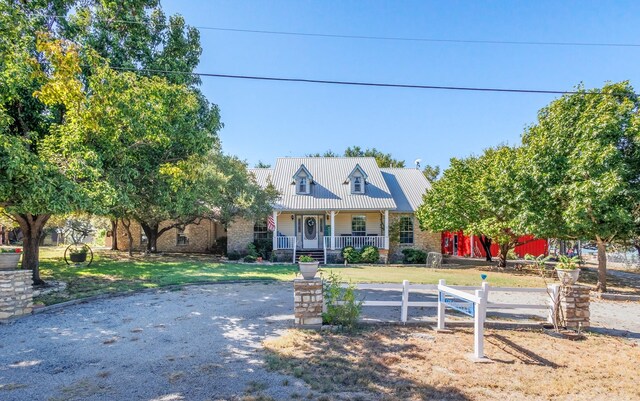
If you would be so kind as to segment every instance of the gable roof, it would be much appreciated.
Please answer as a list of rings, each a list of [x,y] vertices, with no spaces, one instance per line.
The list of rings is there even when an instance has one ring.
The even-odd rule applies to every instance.
[[[359,172],[361,175],[364,181],[367,181],[368,177],[368,175],[366,173],[358,163],[357,162],[353,170],[349,174],[346,179],[345,182],[346,183],[350,182],[351,178],[354,174],[354,173]]]
[[[413,168],[380,168],[381,172],[393,196],[397,206],[396,212],[415,212],[422,203],[424,194],[431,188],[431,184],[420,170]]]
[[[315,211],[334,210],[382,210],[386,209],[398,212],[414,213],[422,203],[422,195],[432,187],[421,171],[413,168],[379,168],[374,158],[364,157],[320,157],[288,158],[278,158],[274,168],[259,168],[249,169],[255,176],[258,184],[265,188],[270,180],[281,195],[275,206],[278,210],[311,210]],[[295,185],[291,184],[291,179],[300,169],[303,164],[313,177],[310,195],[296,194]],[[352,194],[350,186],[345,180],[357,167],[367,172],[366,189],[365,194]]]
[[[313,174],[306,168],[304,164],[301,164],[300,166],[293,175],[292,178],[295,181],[302,171],[305,174],[309,181],[313,183],[314,177],[313,179]]]

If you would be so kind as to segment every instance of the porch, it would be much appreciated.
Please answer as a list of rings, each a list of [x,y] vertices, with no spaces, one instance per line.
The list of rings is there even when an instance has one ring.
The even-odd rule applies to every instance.
[[[334,253],[347,246],[352,246],[357,249],[361,249],[367,246],[374,246],[381,250],[389,250],[389,210],[369,210],[365,211],[351,210],[331,210],[327,211],[274,211],[272,216],[273,226],[273,250],[292,250],[294,262],[296,258],[296,253],[300,251],[317,250],[322,250],[326,264],[328,251]]]

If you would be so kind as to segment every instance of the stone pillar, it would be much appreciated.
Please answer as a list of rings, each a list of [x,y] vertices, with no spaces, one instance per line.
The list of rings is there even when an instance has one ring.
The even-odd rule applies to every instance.
[[[585,286],[577,285],[570,285],[568,286],[562,286],[560,292],[560,305],[565,322],[567,328],[574,329],[582,328],[584,329],[590,327],[590,288]]]
[[[0,270],[0,319],[6,319],[31,313],[33,306],[32,270]]]
[[[297,279],[294,280],[294,307],[295,325],[305,327],[318,327],[322,325],[323,300],[322,285],[322,281],[319,277],[311,280]]]

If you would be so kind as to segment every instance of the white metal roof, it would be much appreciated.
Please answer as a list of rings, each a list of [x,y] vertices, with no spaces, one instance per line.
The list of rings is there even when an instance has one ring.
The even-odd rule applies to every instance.
[[[374,158],[368,157],[316,157],[290,158],[278,158],[274,168],[265,169],[255,168],[250,170],[256,177],[257,183],[265,188],[270,180],[282,196],[274,207],[281,210],[312,210],[316,211],[329,210],[389,210],[401,212],[414,212],[422,202],[422,196],[431,186],[420,170],[409,168],[379,168]],[[291,179],[303,164],[313,176],[310,195],[296,194],[296,188]],[[344,180],[358,165],[367,174],[365,194],[352,194],[350,185]]]

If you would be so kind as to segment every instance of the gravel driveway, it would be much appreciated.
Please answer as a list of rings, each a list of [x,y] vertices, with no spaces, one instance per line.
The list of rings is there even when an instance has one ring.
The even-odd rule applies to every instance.
[[[161,291],[94,301],[19,319],[10,324],[0,325],[0,400],[140,400],[159,401],[241,399],[243,395],[263,394],[279,400],[299,396],[304,398],[310,391],[304,383],[294,378],[266,371],[258,353],[262,339],[278,334],[292,325],[292,283],[224,284],[190,287],[174,291]],[[640,341],[640,303],[597,301],[592,304],[592,324],[611,333]],[[399,321],[400,308],[364,308],[364,319],[371,321]],[[513,302],[515,296],[519,297],[517,303],[544,303],[545,294],[494,294],[489,299],[494,302]],[[435,308],[409,308],[409,316],[412,321],[435,321]],[[399,299],[399,292],[367,292],[367,299]],[[491,319],[513,319],[525,311],[516,311],[511,315],[493,312]],[[435,300],[432,294],[412,294],[411,300]],[[534,321],[543,319],[546,313],[542,310]],[[452,321],[463,317],[448,316]]]

